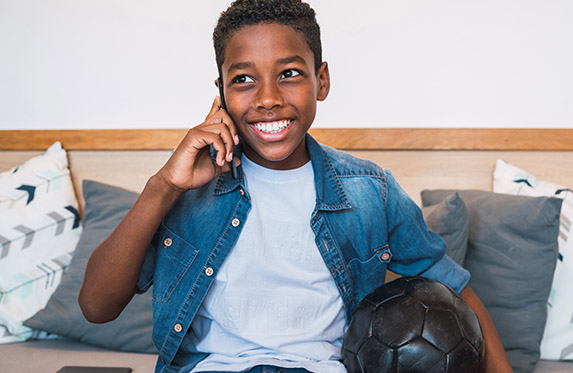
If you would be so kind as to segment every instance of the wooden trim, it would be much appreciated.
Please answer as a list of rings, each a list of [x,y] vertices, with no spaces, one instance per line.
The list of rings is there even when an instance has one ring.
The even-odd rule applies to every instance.
[[[386,128],[351,129],[315,128],[309,131],[319,142],[341,149],[350,150],[540,150],[569,151],[573,150],[573,129],[499,129],[433,128],[429,129],[413,128],[392,129]],[[175,148],[185,135],[186,129],[127,129],[125,130],[0,130],[0,150],[44,150],[56,141],[60,141],[67,150],[167,150]]]
[[[386,129],[312,129],[312,133],[319,142],[341,149],[354,150],[573,150],[573,129],[448,129],[444,128],[422,129]]]
[[[56,141],[60,141],[66,150],[163,150],[175,148],[185,134],[186,130],[173,129],[161,130],[157,129],[147,130],[133,129],[135,130],[16,130],[0,131],[0,149],[11,150],[42,150],[47,148]]]

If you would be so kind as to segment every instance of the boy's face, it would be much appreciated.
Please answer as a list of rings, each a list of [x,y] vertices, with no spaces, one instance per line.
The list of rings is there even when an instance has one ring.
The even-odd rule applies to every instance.
[[[304,138],[315,117],[317,102],[326,99],[329,91],[330,81],[327,63],[323,63],[316,74],[314,64],[314,55],[301,35],[291,27],[278,24],[259,24],[246,27],[238,31],[227,43],[222,68],[222,76],[227,109],[235,124],[242,138],[246,156],[253,161],[265,167],[273,169],[290,169],[299,167],[308,162],[309,158]]]

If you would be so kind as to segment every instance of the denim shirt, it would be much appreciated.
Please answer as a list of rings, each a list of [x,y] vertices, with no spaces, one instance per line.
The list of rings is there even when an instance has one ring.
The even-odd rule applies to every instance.
[[[469,282],[469,273],[445,255],[445,243],[439,236],[427,229],[420,209],[397,183],[390,172],[369,161],[358,159],[346,153],[317,143],[311,136],[307,134],[306,141],[314,173],[316,193],[316,205],[309,223],[315,235],[315,242],[334,280],[344,304],[346,318],[349,323],[360,301],[370,292],[384,283],[387,269],[402,275],[421,275],[445,283],[459,293]],[[236,243],[251,206],[249,194],[244,185],[244,174],[239,166],[239,178],[235,179],[227,172],[200,188],[186,192],[175,204],[160,226],[147,253],[137,285],[139,293],[145,291],[152,285],[154,323],[153,340],[160,352],[156,372],[178,372],[180,367],[193,367],[207,355],[197,352],[178,353],[184,338],[221,265]]]

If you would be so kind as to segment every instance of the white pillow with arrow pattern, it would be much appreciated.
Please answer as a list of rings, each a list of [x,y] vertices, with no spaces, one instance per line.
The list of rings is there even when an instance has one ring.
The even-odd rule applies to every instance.
[[[8,171],[0,173],[0,343],[6,343],[46,337],[45,333],[40,333],[23,326],[22,322],[44,307],[60,281],[62,274],[68,266],[82,230],[78,206],[70,174],[66,152],[59,142],[54,144],[45,152]]]

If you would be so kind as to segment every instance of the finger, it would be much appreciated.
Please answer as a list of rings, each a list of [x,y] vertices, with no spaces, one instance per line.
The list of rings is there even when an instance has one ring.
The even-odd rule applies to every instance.
[[[238,145],[239,143],[239,135],[237,127],[227,111],[225,110],[221,110],[220,113],[222,122],[225,123],[228,128],[230,135],[232,140],[231,140],[234,145]]]
[[[219,166],[222,167],[226,163],[227,153],[227,147],[222,138],[220,135],[213,136],[212,141],[212,145],[216,152],[216,159],[215,163]]]
[[[231,121],[230,125],[224,122],[220,121],[215,123],[206,124],[201,127],[201,130],[207,132],[220,136],[225,146],[224,157],[225,161],[231,161],[235,145],[236,145],[234,137],[232,131],[236,131]],[[218,117],[222,120],[227,120],[226,118]],[[216,120],[217,118],[212,119]]]
[[[213,102],[212,106],[208,115],[206,116],[206,120],[213,116],[214,115],[221,109],[221,104],[220,106],[221,101],[219,96],[216,96]]]
[[[231,154],[235,146],[239,144],[239,133],[237,128],[233,120],[225,109],[221,109],[214,115],[207,120],[205,124],[205,130],[209,130],[218,133],[220,133],[228,147],[228,158],[229,162],[232,159],[230,154]],[[225,125],[227,130],[227,131],[218,126]]]
[[[222,122],[226,124],[229,130],[234,145],[238,145],[239,143],[239,136],[237,128],[233,120],[227,111],[223,109],[224,110],[220,110],[219,114]]]
[[[233,124],[230,125],[224,122],[220,122],[216,127],[216,129],[223,142],[225,146],[225,159],[228,163],[233,159],[233,155],[235,144],[232,132],[231,131],[231,127],[235,128]]]
[[[218,175],[227,172],[231,171],[231,162],[233,158],[233,154],[231,152],[231,157],[226,160],[223,156],[224,153],[225,155],[226,145],[224,142],[222,137],[216,133],[211,132],[207,131],[200,131],[202,134],[196,137],[197,142],[196,145],[196,149],[204,149],[205,147],[212,146],[216,153],[214,163],[208,151],[207,154],[210,160],[215,168],[215,173]],[[236,164],[237,166],[241,164],[240,158],[235,157]]]
[[[220,96],[216,96],[212,107],[210,112],[205,121],[205,122],[214,123],[222,122],[228,125],[229,129],[230,129],[234,144],[237,145],[239,144],[239,137],[238,132],[232,119],[226,109],[221,108],[221,104],[222,102]]]
[[[219,134],[210,132],[205,132],[201,140],[204,146],[212,146],[214,149],[216,154],[215,159],[215,164],[220,167],[224,165],[226,161],[226,155],[227,153],[226,146],[222,138]]]
[[[234,128],[234,125],[229,125],[225,123],[223,123],[223,128],[221,134],[220,134],[222,139],[225,144],[226,148],[227,151],[225,160],[228,162],[232,161],[234,152],[235,142],[232,132],[231,128]]]
[[[226,163],[222,166],[216,165],[217,169],[217,175],[222,174],[228,172],[230,172],[232,167],[231,162],[224,162]],[[241,162],[239,158],[235,157],[236,165],[237,166],[239,166]]]
[[[195,128],[189,131],[187,135],[178,148],[186,149],[192,153],[189,154],[195,154],[192,156],[196,157],[206,148],[212,145],[216,153],[215,162],[219,165],[224,165],[227,152],[226,146],[220,134],[212,130],[207,130],[205,127],[201,129]],[[220,126],[224,126],[222,123]],[[208,158],[211,158],[210,154]]]

